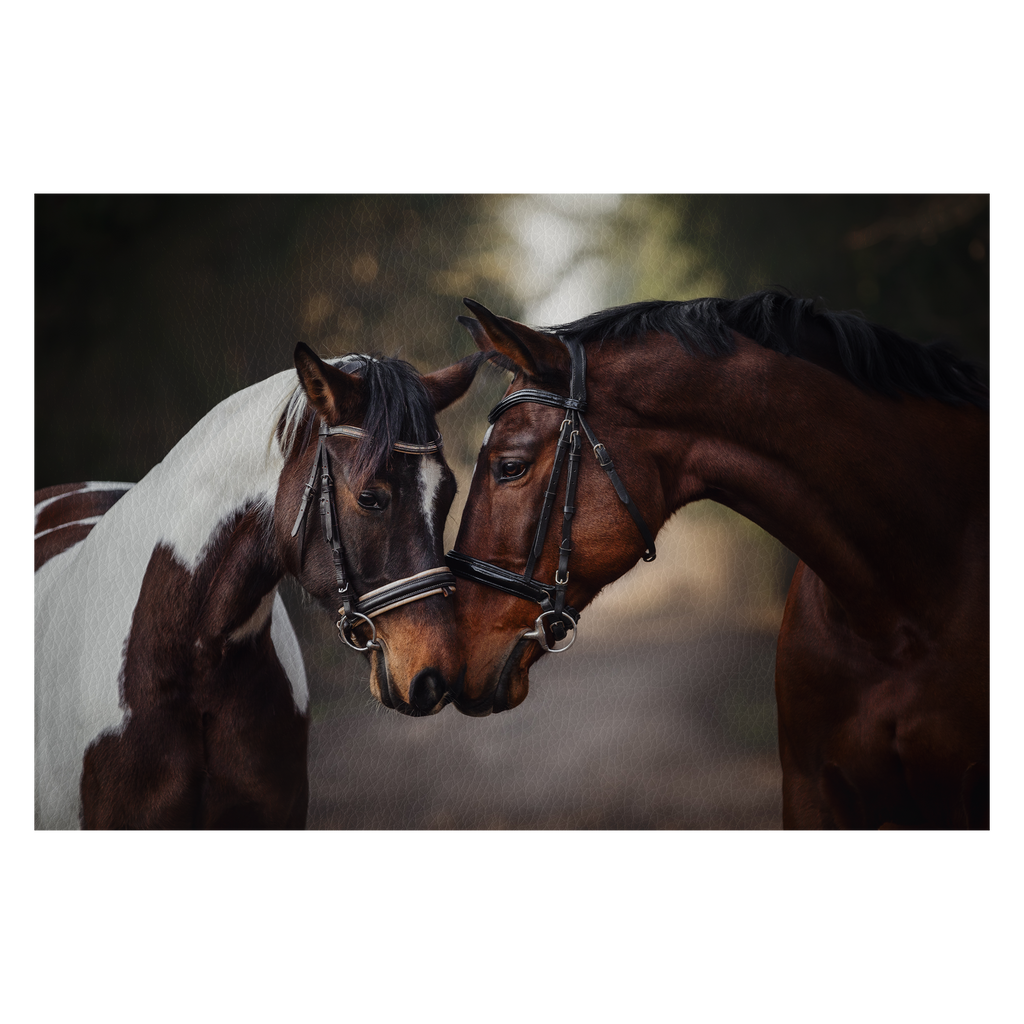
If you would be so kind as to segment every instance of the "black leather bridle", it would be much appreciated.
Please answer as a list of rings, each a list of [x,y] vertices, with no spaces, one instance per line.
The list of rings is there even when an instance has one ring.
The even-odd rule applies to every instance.
[[[524,634],[524,638],[535,639],[546,652],[561,653],[575,641],[579,612],[565,605],[569,560],[572,549],[571,529],[581,456],[580,431],[592,446],[598,465],[605,471],[645,542],[644,562],[656,558],[655,538],[623,485],[604,445],[597,440],[583,414],[586,404],[586,356],[582,344],[574,339],[558,336],[570,356],[570,394],[568,398],[549,391],[525,388],[506,396],[489,412],[488,421],[492,425],[509,407],[522,402],[533,402],[567,410],[560,429],[553,465],[534,539],[523,575],[452,549],[447,556],[447,564],[455,575],[537,603],[542,608],[533,632]],[[558,486],[566,459],[568,463],[559,560],[554,584],[543,583],[532,576],[545,542]],[[574,631],[571,641],[562,648],[548,647],[543,620],[549,616],[552,620],[548,626],[556,643],[566,638],[568,628]]]
[[[355,650],[381,649],[372,618],[403,605],[438,594],[446,597],[455,590],[455,577],[447,567],[435,567],[385,585],[357,597],[350,588],[334,495],[334,482],[330,472],[330,460],[325,442],[327,437],[337,435],[354,438],[369,436],[362,428],[346,425],[331,427],[321,420],[316,454],[291,536],[295,537],[301,526],[303,532],[299,542],[300,569],[304,558],[305,516],[318,474],[321,525],[324,539],[331,549],[338,592],[341,602],[337,627],[342,640]],[[435,441],[425,444],[394,442],[393,451],[417,455],[425,455],[441,451],[444,443],[439,433]],[[365,646],[358,646],[350,632],[360,622],[367,624],[372,634]]]

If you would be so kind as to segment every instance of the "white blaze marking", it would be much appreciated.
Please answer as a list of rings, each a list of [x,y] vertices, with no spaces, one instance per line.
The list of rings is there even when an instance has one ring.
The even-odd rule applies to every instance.
[[[485,447],[486,448],[493,430],[494,424],[490,424],[487,429],[484,436],[481,447],[481,453]],[[471,476],[470,484],[471,488],[475,478],[476,469],[479,462],[479,455],[478,460],[474,463],[473,472]]]
[[[435,506],[442,476],[442,470],[440,462],[435,456],[421,456],[420,461],[419,474],[421,507],[431,540],[434,541],[434,528],[433,523]]]

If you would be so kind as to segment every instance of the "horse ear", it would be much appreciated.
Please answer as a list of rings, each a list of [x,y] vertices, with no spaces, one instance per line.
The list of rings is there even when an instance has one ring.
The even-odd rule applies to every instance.
[[[485,353],[477,352],[448,367],[423,376],[421,379],[434,403],[435,413],[445,409],[467,391],[474,378],[479,367],[485,360]]]
[[[299,342],[294,353],[294,359],[300,382],[310,405],[329,425],[335,426],[358,414],[360,390],[358,378],[342,371],[320,359],[308,346]]]
[[[510,359],[529,376],[538,379],[549,378],[553,375],[568,375],[569,369],[568,353],[554,336],[533,330],[527,326],[504,317],[497,316],[475,301],[464,297],[463,302],[479,319],[459,317],[459,322],[469,330],[477,346],[484,352],[497,351]]]

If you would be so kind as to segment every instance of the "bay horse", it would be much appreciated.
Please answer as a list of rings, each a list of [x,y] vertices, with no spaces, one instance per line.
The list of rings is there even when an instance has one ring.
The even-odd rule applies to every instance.
[[[371,692],[382,704],[410,715],[440,711],[461,670],[450,599],[455,580],[443,564],[443,526],[456,490],[434,415],[466,391],[481,355],[423,377],[401,360],[357,356],[324,360],[299,343],[290,369],[234,394],[215,407],[140,482],[61,485],[36,492],[36,826],[42,828],[305,827],[307,804],[308,690],[301,652],[277,587],[287,573],[338,620],[340,638],[369,658]]]
[[[505,397],[492,412],[449,565],[460,578],[456,614],[468,672],[455,704],[463,713],[479,715],[513,708],[527,696],[529,667],[545,652],[565,650],[577,636],[579,614],[604,586],[656,554],[655,535],[670,515],[701,498],[720,502],[761,526],[799,556],[778,638],[775,680],[783,787],[783,827],[988,827],[988,391],[973,368],[940,346],[921,346],[856,314],[826,311],[807,300],[769,290],[736,300],[646,301],[596,313],[538,331],[465,300],[475,318],[460,317],[482,352],[514,375]]]

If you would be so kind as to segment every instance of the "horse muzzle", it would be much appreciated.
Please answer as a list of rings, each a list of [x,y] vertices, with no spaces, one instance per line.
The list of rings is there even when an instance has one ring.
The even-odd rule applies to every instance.
[[[385,707],[413,717],[429,716],[439,712],[453,700],[452,690],[461,691],[464,675],[464,668],[451,683],[442,669],[438,666],[430,665],[417,671],[409,682],[407,699],[403,698],[391,672],[387,642],[379,636],[374,647],[367,651],[371,667],[371,691]]]

